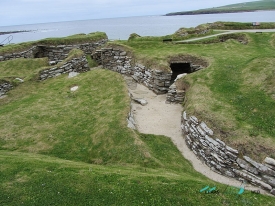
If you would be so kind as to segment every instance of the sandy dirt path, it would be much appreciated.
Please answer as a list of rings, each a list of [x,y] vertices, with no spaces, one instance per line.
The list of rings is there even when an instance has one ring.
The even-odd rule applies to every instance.
[[[149,134],[164,135],[170,138],[184,157],[191,162],[195,170],[199,172],[209,178],[213,180],[227,185],[239,187],[242,183],[240,181],[217,174],[199,160],[195,155],[186,145],[181,130],[181,116],[183,108],[180,104],[166,104],[166,95],[157,95],[155,94],[145,86],[138,84],[133,86],[133,84],[129,87],[129,91],[133,96],[135,98],[140,98],[145,99],[148,103],[147,105],[143,106],[137,103],[132,103],[132,108],[136,124],[137,129],[139,132]],[[259,188],[246,184],[246,190],[259,190]],[[263,190],[260,190],[262,194],[270,194]],[[129,78],[128,81],[129,84]]]

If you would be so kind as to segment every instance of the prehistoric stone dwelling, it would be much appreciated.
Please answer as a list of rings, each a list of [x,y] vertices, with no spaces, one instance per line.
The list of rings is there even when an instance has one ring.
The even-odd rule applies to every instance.
[[[136,81],[144,85],[157,94],[167,94],[167,103],[182,103],[184,98],[184,92],[181,90],[177,90],[174,84],[174,81],[178,75],[186,73],[191,73],[207,67],[208,65],[207,61],[197,57],[188,55],[182,55],[170,57],[169,63],[171,70],[167,71],[149,68],[139,63],[135,63],[135,61],[129,51],[128,53],[121,48],[114,48],[110,47],[100,49],[95,52],[92,56],[92,58],[105,68],[123,74],[132,76]]]
[[[90,55],[94,60],[104,68],[130,76],[136,81],[144,85],[157,94],[167,94],[167,103],[182,103],[186,92],[178,89],[174,82],[178,75],[191,73],[199,70],[208,67],[208,62],[201,58],[189,55],[183,55],[173,56],[169,58],[170,71],[165,71],[149,68],[137,62],[131,54],[132,53],[121,47],[119,48],[105,45],[108,39],[102,39],[91,43],[52,46],[46,45],[37,45],[25,51],[16,53],[0,55],[0,61],[5,61],[17,58],[33,58],[48,57],[50,67],[41,71],[38,76],[39,80],[55,77],[65,73],[74,72],[85,72],[89,71],[86,55]],[[275,160],[271,158],[267,157],[263,163],[258,163],[246,156],[240,156],[238,151],[230,147],[220,140],[215,138],[215,134],[203,121],[199,121],[195,116],[188,116],[185,111],[182,116],[182,131],[187,145],[201,161],[207,165],[214,171],[223,175],[238,179],[241,178],[266,190],[275,195]],[[0,81],[0,97],[4,94],[14,87],[8,81]],[[62,61],[67,58],[69,53],[73,49],[80,49],[86,54],[69,60],[66,62]],[[62,64],[56,64],[60,62],[64,62]],[[129,118],[133,118],[131,114]]]

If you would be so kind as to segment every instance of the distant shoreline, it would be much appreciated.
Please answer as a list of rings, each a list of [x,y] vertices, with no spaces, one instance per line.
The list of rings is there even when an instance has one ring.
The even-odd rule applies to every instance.
[[[4,35],[16,33],[30,32],[33,30],[21,30],[19,31],[10,31],[4,32],[0,32],[0,35]]]
[[[268,10],[221,10],[223,11],[219,10],[212,10],[196,11],[179,12],[177,12],[169,13],[164,16],[168,16],[185,15],[194,15],[211,14],[217,14],[234,13],[239,13],[250,12],[267,11],[275,11],[275,9],[270,9]]]

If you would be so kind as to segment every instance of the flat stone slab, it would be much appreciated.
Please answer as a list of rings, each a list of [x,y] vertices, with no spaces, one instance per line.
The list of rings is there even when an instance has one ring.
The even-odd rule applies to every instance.
[[[147,105],[148,103],[145,99],[137,98],[133,98],[134,101],[142,105],[143,106]]]
[[[266,161],[264,162],[273,166],[275,166],[275,160],[269,157],[266,157],[264,161]]]
[[[79,89],[79,86],[75,86],[70,89],[72,92],[73,92]]]
[[[81,73],[75,72],[70,72],[68,78],[72,78],[75,77]]]
[[[7,97],[7,95],[2,95],[2,97],[0,93],[0,99],[3,99]]]
[[[131,77],[124,76],[126,82],[128,87],[132,90],[135,90],[137,87],[137,82]]]
[[[16,78],[14,79],[22,83],[24,82],[24,80],[20,78]]]

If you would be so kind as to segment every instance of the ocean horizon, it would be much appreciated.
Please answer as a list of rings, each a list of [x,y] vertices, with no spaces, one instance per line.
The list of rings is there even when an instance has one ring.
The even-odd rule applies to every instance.
[[[0,32],[17,31],[31,31],[29,32],[16,33],[10,34],[0,35],[0,43],[9,36],[12,35],[13,39],[10,43],[18,43],[30,41],[34,41],[46,38],[55,37],[63,37],[80,33],[89,33],[98,31],[105,32],[110,40],[127,40],[132,32],[142,36],[162,36],[171,34],[183,27],[188,28],[197,26],[206,23],[212,23],[218,21],[249,22],[275,22],[275,11],[257,11],[255,12],[227,13],[221,14],[208,14],[190,15],[168,16],[161,15],[157,16],[144,16],[126,17],[114,18],[96,19],[84,20],[68,21],[33,24],[29,24],[9,26],[0,26]]]

